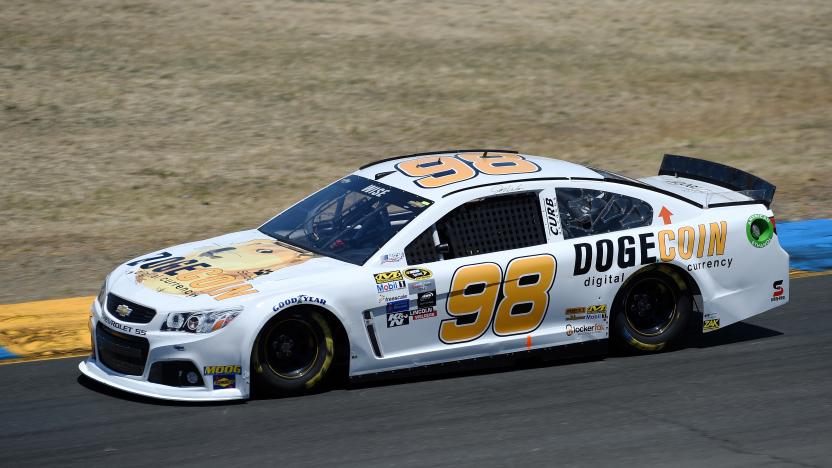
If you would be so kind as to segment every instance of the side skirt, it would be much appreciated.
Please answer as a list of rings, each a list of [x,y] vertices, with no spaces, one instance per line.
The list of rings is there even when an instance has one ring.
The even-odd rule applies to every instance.
[[[609,348],[609,339],[602,339],[557,346],[489,356],[466,359],[435,364],[424,365],[407,368],[350,376],[349,379],[351,383],[364,383],[393,378],[415,378],[428,376],[432,377],[443,375],[473,372],[515,365],[519,361],[535,359],[545,362],[557,362],[574,360],[578,358],[588,358],[598,356],[607,356]]]

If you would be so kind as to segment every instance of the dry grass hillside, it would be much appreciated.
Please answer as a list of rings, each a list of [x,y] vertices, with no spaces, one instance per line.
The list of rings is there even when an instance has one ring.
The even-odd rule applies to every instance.
[[[753,172],[779,185],[775,208],[780,218],[832,217],[832,2],[822,0],[782,1],[663,0],[569,1],[218,1],[3,0],[0,17],[0,303],[95,293],[108,269],[124,259],[170,244],[254,226],[311,190],[369,160],[410,152],[457,147],[503,147],[592,164],[635,176],[655,174],[662,152],[675,152],[721,161]]]

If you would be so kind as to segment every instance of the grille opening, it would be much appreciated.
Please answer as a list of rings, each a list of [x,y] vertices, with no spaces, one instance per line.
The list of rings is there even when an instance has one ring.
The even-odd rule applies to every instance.
[[[149,351],[149,343],[147,339],[133,336],[114,331],[104,326],[99,322],[96,327],[95,340],[99,361],[108,368],[121,374],[138,376],[143,374]]]

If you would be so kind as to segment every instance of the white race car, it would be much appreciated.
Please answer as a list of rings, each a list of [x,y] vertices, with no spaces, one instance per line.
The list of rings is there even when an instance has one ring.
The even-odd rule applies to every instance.
[[[660,350],[692,331],[710,332],[788,302],[788,254],[780,247],[770,206],[775,187],[754,176],[723,165],[681,156],[665,155],[659,175],[638,180],[568,162],[498,150],[454,150],[403,156],[372,163],[312,194],[258,228],[165,249],[129,261],[110,273],[91,312],[92,356],[79,365],[81,372],[96,381],[133,393],[162,399],[195,401],[249,398],[254,388],[287,394],[311,391],[339,372],[354,379],[414,368],[430,370],[449,363],[468,365],[480,357],[515,356],[543,349],[554,356],[606,346],[608,341],[647,352]]]

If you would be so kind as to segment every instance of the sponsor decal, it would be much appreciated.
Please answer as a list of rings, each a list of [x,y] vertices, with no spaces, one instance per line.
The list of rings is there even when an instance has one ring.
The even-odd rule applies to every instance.
[[[607,308],[606,304],[600,304],[596,305],[592,305],[587,307],[575,307],[566,309],[566,320],[582,320],[586,319],[591,320],[606,320],[607,316],[606,312]]]
[[[554,199],[546,197],[545,200],[545,215],[547,222],[548,230],[551,235],[556,236],[560,235],[560,221],[558,207]]]
[[[296,297],[289,298],[281,301],[273,307],[273,311],[278,311],[286,307],[293,305],[306,303],[310,303],[324,305],[326,304],[326,300],[321,298],[301,294]]]
[[[402,300],[399,300],[386,303],[386,312],[388,313],[401,312],[408,311],[410,302],[407,298]]]
[[[378,303],[381,304],[385,304],[391,301],[402,300],[400,299],[405,299],[408,297],[407,294],[400,293],[402,294],[396,294],[388,296],[383,294],[379,294],[378,299]]]
[[[695,228],[691,226],[684,226],[675,231],[670,229],[658,231],[659,251],[660,262],[668,262],[675,260],[677,256],[683,260],[689,260],[695,258],[711,257],[724,255],[728,229],[726,220],[718,223],[700,224]],[[675,239],[676,247],[671,246]],[[727,265],[730,269],[730,260]]]
[[[584,320],[586,312],[586,307],[572,307],[574,308],[569,308],[565,310],[566,320]]]
[[[218,374],[213,376],[213,389],[215,390],[231,388],[235,388],[236,384],[236,375],[232,373],[233,374]]]
[[[112,328],[120,331],[127,334],[131,334],[139,336],[144,336],[148,333],[146,330],[118,323],[111,319],[105,314],[102,314],[102,321],[107,325]]]
[[[624,235],[614,239],[601,239],[593,243],[578,243],[574,245],[575,255],[574,276],[581,276],[593,271],[603,274],[614,266],[623,269],[660,262],[671,262],[678,258],[685,261],[707,257],[724,257],[727,234],[727,221],[721,221],[694,226],[683,226],[677,229],[664,229],[655,233],[644,233],[637,236]],[[688,264],[687,269],[691,271],[707,268],[731,267],[734,258],[716,258]],[[617,275],[604,275],[592,276],[583,282],[586,287],[593,285],[599,287],[605,284],[621,283],[624,279],[624,273]]]
[[[786,299],[785,292],[784,288],[782,286],[783,280],[778,280],[773,283],[772,288],[773,286],[773,291],[772,295],[770,299],[771,302],[776,302],[781,301]]]
[[[566,324],[566,335],[571,336],[574,334],[582,334],[602,332],[605,330],[605,324],[601,323],[597,323],[593,324],[577,326],[573,326],[572,324]]]
[[[436,291],[427,291],[418,294],[417,299],[417,307],[421,308],[432,307],[436,305],[437,300]]]
[[[730,268],[733,262],[733,258],[723,258],[725,259],[711,260],[705,261],[687,265],[687,271],[694,271],[702,269],[707,269],[723,267],[726,268]]]
[[[204,375],[232,374],[242,374],[242,369],[241,365],[216,365],[214,366],[205,366],[203,372]]]
[[[618,267],[623,269],[635,266],[639,264],[644,265],[656,262],[656,257],[647,254],[649,250],[655,248],[654,233],[645,233],[638,236],[638,250],[636,247],[637,243],[633,236],[622,236],[617,239],[618,250],[616,255],[615,242],[611,239],[600,239],[595,244],[587,243],[576,243],[574,247],[576,256],[573,274],[577,276],[582,276],[593,270],[600,272],[608,271],[617,260]]]
[[[709,193],[708,191],[697,185],[689,183],[684,181],[678,180],[665,180],[664,182],[671,185],[676,185],[682,187],[687,190],[684,191],[692,192],[705,193]]]
[[[404,259],[404,252],[398,252],[391,254],[385,254],[381,256],[381,263],[398,263]]]
[[[420,320],[435,317],[439,314],[433,307],[428,307],[426,308],[419,308],[415,310],[410,311],[410,318],[413,320]]]
[[[369,185],[362,189],[361,192],[369,195],[377,197],[381,197],[385,195],[390,192],[390,190],[374,185]]]
[[[703,332],[713,331],[719,329],[720,327],[720,321],[717,317],[717,319],[710,319],[704,320],[703,325]]]
[[[409,294],[417,294],[423,292],[436,290],[436,285],[434,279],[430,279],[430,280],[415,282],[408,284],[408,290]]]
[[[587,277],[584,281],[584,287],[594,286],[599,288],[604,285],[622,283],[624,280],[626,274],[622,273],[617,275],[607,275],[591,276]]]
[[[760,214],[755,214],[748,217],[746,228],[747,239],[751,245],[757,248],[765,248],[771,241],[773,239],[774,231],[771,221],[767,216]]]
[[[374,274],[374,277],[376,284],[381,284],[399,280],[403,280],[403,276],[400,270],[391,271]]]
[[[408,312],[396,312],[394,313],[387,313],[387,328],[392,328],[410,324],[409,323],[409,319],[410,317]]]
[[[424,308],[420,307],[420,308],[413,310],[398,311],[394,312],[388,311],[386,315],[387,319],[387,328],[392,328],[409,325],[411,320],[421,320],[439,316],[438,313],[433,307],[428,307]]]
[[[607,318],[606,310],[607,310],[606,304],[600,304],[598,305],[592,305],[588,307],[585,318],[593,320],[598,319],[606,320]]]
[[[378,293],[384,293],[401,289],[405,289],[406,285],[405,281],[401,280],[397,281],[394,281],[380,284],[376,284]]]
[[[416,208],[421,208],[425,207],[430,206],[431,202],[429,201],[420,201],[410,200],[412,201],[408,201],[408,204]]]
[[[426,280],[432,278],[432,271],[422,268],[409,268],[404,271],[404,276],[409,279],[418,281],[421,280]]]
[[[249,282],[254,279],[281,269],[306,262],[317,255],[287,248],[270,239],[259,239],[246,242],[224,246],[213,245],[200,248],[182,256],[174,256],[167,251],[127,263],[128,266],[139,266],[134,276],[137,283],[158,292],[189,297],[194,297],[205,294],[211,296],[218,301],[259,292]]]

